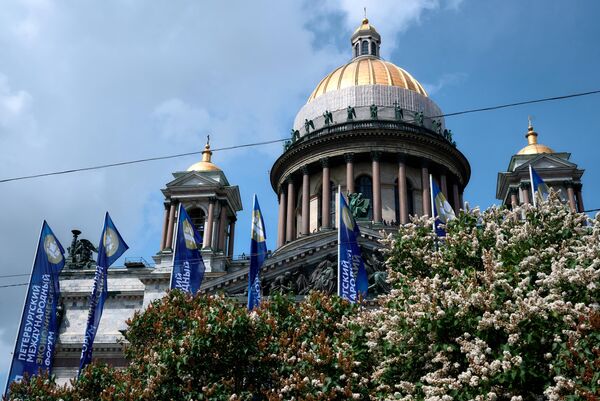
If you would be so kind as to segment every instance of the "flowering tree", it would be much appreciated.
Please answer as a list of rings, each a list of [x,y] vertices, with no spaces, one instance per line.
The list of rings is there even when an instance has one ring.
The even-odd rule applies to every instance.
[[[369,334],[369,344],[379,363],[371,376],[376,399],[478,400],[511,399],[536,399],[544,394],[551,399],[599,399],[600,391],[600,220],[588,222],[585,215],[570,213],[556,198],[535,208],[527,206],[514,211],[492,208],[482,213],[477,210],[459,216],[448,225],[446,239],[437,239],[431,229],[431,220],[424,218],[400,228],[400,233],[388,239],[388,274],[393,290],[381,300],[381,309],[362,317],[363,323],[375,328]]]
[[[37,376],[12,387],[12,399],[32,399],[43,394],[44,401],[119,400],[278,400],[284,399],[311,400],[326,400],[369,399],[368,380],[371,363],[366,344],[366,329],[353,321],[359,309],[338,298],[312,292],[303,302],[296,303],[294,298],[275,295],[258,309],[250,313],[234,300],[218,296],[190,296],[178,291],[172,291],[164,298],[153,303],[142,313],[138,313],[130,322],[126,336],[129,342],[126,353],[131,365],[121,371],[93,364],[85,370],[81,380],[73,381],[71,388],[55,386],[49,377]]]

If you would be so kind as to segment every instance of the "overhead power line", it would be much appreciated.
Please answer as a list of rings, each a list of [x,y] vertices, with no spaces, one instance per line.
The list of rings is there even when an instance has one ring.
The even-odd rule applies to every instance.
[[[133,160],[72,169],[43,173],[0,179],[0,183],[24,180],[57,175],[61,175],[85,171],[89,171],[121,166],[182,157],[193,155],[201,154],[203,151],[195,151],[170,155],[146,158]],[[589,91],[559,96],[535,99],[481,108],[471,109],[434,116],[426,116],[425,118],[432,119],[496,110],[530,104],[562,100],[596,94],[600,94],[600,90]],[[285,138],[260,142],[250,143],[220,148],[210,149],[214,152],[271,144],[288,140],[290,138]]]

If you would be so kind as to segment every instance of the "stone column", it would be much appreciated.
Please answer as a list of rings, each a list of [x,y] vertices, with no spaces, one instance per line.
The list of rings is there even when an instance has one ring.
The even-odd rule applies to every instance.
[[[171,200],[170,208],[169,213],[167,233],[166,242],[166,248],[171,249],[172,249],[173,239],[173,230],[175,223],[175,214],[177,201],[173,200]]]
[[[294,222],[295,217],[294,213],[295,209],[295,190],[293,181],[291,177],[288,180],[287,203],[287,210],[286,233],[286,242],[294,241],[295,237]]]
[[[521,189],[523,197],[523,204],[530,204],[529,193],[530,184],[528,183],[522,183],[521,185]]]
[[[519,203],[517,190],[516,188],[512,188],[509,190],[510,196],[510,198],[511,208],[514,209],[518,206]]]
[[[322,207],[322,222],[321,229],[328,229],[331,227],[330,204],[330,179],[329,162],[328,158],[321,159],[322,169],[322,201],[321,199]]]
[[[406,167],[405,162],[403,157],[400,157],[398,161],[398,181],[399,213],[399,223],[404,224],[408,223],[408,205],[407,196],[406,173]]]
[[[348,153],[343,156],[345,156],[346,166],[346,188],[348,193],[355,193],[354,172],[353,158],[353,154],[352,153]]]
[[[373,219],[374,223],[382,223],[382,211],[381,190],[380,167],[380,162],[381,152],[372,152],[372,173],[373,195]]]
[[[160,247],[160,251],[164,250],[166,245],[167,234],[169,222],[169,208],[167,204],[165,204],[164,207],[164,213],[163,226],[161,240]]]
[[[231,220],[229,226],[229,240],[228,245],[227,256],[231,258],[233,257],[234,247],[235,227],[236,220]]]
[[[576,212],[575,194],[574,191],[573,184],[568,182],[567,186],[567,190],[569,205],[572,212]]]
[[[462,205],[460,203],[459,191],[459,187],[458,184],[454,183],[453,186],[453,199],[455,211],[455,213],[458,213],[459,210],[462,209]]]
[[[227,215],[227,206],[224,201],[221,205],[220,218],[219,229],[218,244],[219,242],[218,249],[225,251],[225,243],[227,227],[228,216]]]
[[[285,192],[283,188],[281,188],[279,198],[279,205],[278,228],[278,235],[277,248],[281,247],[285,242],[285,238],[286,232],[285,228],[286,226],[286,196]]]
[[[214,206],[216,201],[214,198],[210,198],[209,202],[208,211],[208,215],[205,224],[205,236],[203,240],[203,248],[209,248],[212,246],[212,242],[214,217]]]
[[[449,195],[447,189],[447,179],[445,174],[441,174],[440,177],[440,189],[444,195],[444,196],[447,200],[449,199]]]
[[[301,235],[309,235],[310,214],[309,216],[310,188],[310,178],[308,168],[307,166],[304,166],[303,171],[302,199],[302,220]]]
[[[582,212],[585,210],[582,196],[582,186],[583,185],[579,184],[575,186],[577,201],[578,212]]]
[[[429,172],[427,166],[422,166],[422,198],[423,214],[431,217],[431,198],[430,191]]]

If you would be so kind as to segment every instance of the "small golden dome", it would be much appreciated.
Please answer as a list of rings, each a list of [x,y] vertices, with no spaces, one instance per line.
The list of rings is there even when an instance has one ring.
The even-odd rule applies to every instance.
[[[534,129],[530,120],[527,134],[525,136],[528,141],[528,145],[521,149],[516,155],[529,155],[545,153],[556,153],[551,148],[545,145],[541,144],[537,142],[538,133],[534,131]]]
[[[379,33],[377,31],[374,26],[370,25],[369,20],[365,17],[362,21],[361,25],[355,30],[352,36],[353,37],[357,34],[363,34],[368,32],[375,35],[379,37]]]
[[[336,69],[321,80],[308,99],[307,103],[326,93],[342,89],[348,87],[364,85],[382,85],[398,87],[416,92],[424,96],[428,96],[422,85],[406,71],[390,62],[384,61],[376,57],[370,56],[362,56],[352,60],[348,63]]]
[[[202,153],[202,160],[190,166],[187,170],[188,171],[208,172],[213,171],[222,171],[220,168],[211,162],[212,150],[211,152],[209,142],[208,140],[204,150]]]

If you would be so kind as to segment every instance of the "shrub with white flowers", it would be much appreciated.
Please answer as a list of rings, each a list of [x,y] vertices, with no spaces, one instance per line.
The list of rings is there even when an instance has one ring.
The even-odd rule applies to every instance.
[[[448,223],[446,239],[438,239],[431,230],[431,219],[422,218],[400,228],[399,233],[388,238],[388,272],[392,291],[381,299],[381,308],[360,318],[373,329],[368,335],[377,364],[371,377],[374,387],[373,399],[478,400],[563,399],[580,399],[597,400],[600,393],[600,220],[589,221],[585,215],[572,213],[553,196],[537,208],[528,206],[512,211],[492,207],[484,212],[460,213],[459,218]]]

